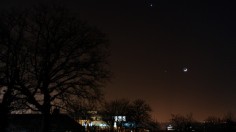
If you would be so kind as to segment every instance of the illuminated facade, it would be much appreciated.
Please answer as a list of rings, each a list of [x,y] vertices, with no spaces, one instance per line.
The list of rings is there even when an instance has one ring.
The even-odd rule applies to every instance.
[[[88,116],[88,117],[85,118],[87,119],[81,119],[77,121],[77,122],[83,126],[84,126],[86,131],[93,130],[100,130],[109,129],[109,125],[104,121],[103,121],[101,116],[98,113],[97,115],[97,111],[89,111],[87,112]]]

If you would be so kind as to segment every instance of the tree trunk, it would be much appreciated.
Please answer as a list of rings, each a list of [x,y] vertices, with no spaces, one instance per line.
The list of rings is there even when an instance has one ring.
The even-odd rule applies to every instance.
[[[50,118],[50,114],[48,113],[44,113],[43,116],[43,121],[42,126],[43,124],[42,131],[44,132],[48,132],[50,128],[49,129]]]
[[[43,110],[42,115],[43,113],[43,125],[42,123],[43,127],[42,128],[43,132],[48,132],[50,129],[50,123],[51,125],[50,120],[50,116],[51,118],[50,114],[51,116],[50,111],[51,106],[50,103],[50,98],[49,94],[44,94],[44,99]]]
[[[0,130],[1,132],[5,132],[7,128],[8,124],[8,118],[7,114],[8,116],[7,112],[8,113],[6,108],[3,103],[2,105],[1,103],[0,108],[0,118],[1,116],[0,121]]]
[[[1,122],[0,126],[0,130],[1,132],[5,132],[8,126],[8,121],[9,123],[8,119],[8,115],[10,112],[10,106],[12,97],[10,88],[12,87],[9,87],[6,91],[3,97],[2,102],[0,106],[0,124]]]

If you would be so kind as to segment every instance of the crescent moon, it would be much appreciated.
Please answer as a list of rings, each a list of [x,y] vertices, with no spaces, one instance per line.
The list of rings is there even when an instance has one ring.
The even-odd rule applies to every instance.
[[[189,70],[186,68],[184,68],[183,71],[186,72]]]

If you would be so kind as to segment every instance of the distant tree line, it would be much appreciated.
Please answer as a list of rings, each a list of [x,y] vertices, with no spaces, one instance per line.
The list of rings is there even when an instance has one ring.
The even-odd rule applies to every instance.
[[[236,121],[232,113],[227,113],[223,118],[219,118],[214,116],[210,116],[205,119],[204,122],[199,122],[193,119],[192,113],[185,116],[177,114],[172,114],[170,121],[170,124],[172,124],[174,130],[172,131],[181,132],[190,132],[194,131],[199,132],[235,132],[236,130]]]

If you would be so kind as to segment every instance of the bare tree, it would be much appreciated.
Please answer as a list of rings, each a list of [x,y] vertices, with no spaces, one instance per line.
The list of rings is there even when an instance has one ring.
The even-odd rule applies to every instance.
[[[205,120],[206,123],[214,124],[218,124],[218,123],[222,122],[220,118],[215,116],[208,116]]]
[[[108,42],[103,33],[78,19],[76,15],[74,15],[64,8],[56,6],[49,7],[45,6],[37,6],[37,7],[23,11],[9,12],[2,16],[1,21],[1,28],[3,29],[0,35],[0,46],[3,47],[1,50],[0,62],[3,69],[0,74],[2,78],[1,85],[2,86],[7,88],[5,95],[10,91],[11,98],[16,97],[22,101],[22,105],[33,110],[42,112],[45,118],[44,128],[48,128],[49,115],[53,106],[67,109],[68,104],[72,100],[81,98],[86,99],[97,99],[102,95],[100,89],[110,77],[110,73],[108,67],[107,58],[109,54],[108,46]],[[17,100],[11,100],[12,103]]]
[[[133,101],[131,105],[131,108],[129,112],[130,116],[130,120],[134,122],[135,122],[137,129],[138,127],[142,128],[146,128],[148,125],[148,124],[151,120],[151,112],[152,110],[149,104],[147,104],[144,100],[140,99],[137,99]]]
[[[114,117],[115,116],[124,116],[126,117],[124,121],[117,121],[116,124],[119,127],[121,127],[125,124],[123,123],[127,123],[130,125],[125,127],[127,127],[130,129],[135,129],[143,128],[155,131],[155,130],[159,129],[159,126],[157,122],[152,120],[151,115],[151,108],[145,101],[141,99],[137,99],[133,101],[132,102],[126,99],[120,99],[118,100],[114,100],[109,102],[105,102],[104,106],[102,111],[104,119],[112,128],[115,120]]]
[[[227,112],[229,113],[226,113],[222,120],[223,120],[224,124],[225,124],[224,129],[224,130],[228,132],[232,132],[236,131],[236,126],[235,128],[236,124],[236,123],[234,115],[232,112]]]
[[[222,120],[218,117],[214,116],[208,116],[205,120],[204,126],[204,130],[206,131],[213,132],[217,132],[226,131],[226,129],[225,131],[222,124]]]
[[[192,131],[194,130],[193,126],[194,128],[195,121],[193,119],[192,114],[187,114],[189,115],[184,116],[177,114],[176,115],[174,114],[170,115],[172,116],[171,118],[171,122],[173,125],[175,130],[178,131],[185,132]]]
[[[227,112],[224,116],[222,120],[227,123],[234,122],[235,122],[235,118],[233,113],[231,112]]]
[[[117,100],[113,100],[109,102],[105,102],[102,110],[102,114],[105,121],[106,121],[112,128],[114,123],[115,119],[114,121],[114,116],[125,116],[127,117],[129,113],[130,107],[130,101],[126,99],[119,99]],[[122,124],[117,124],[118,126]]]

